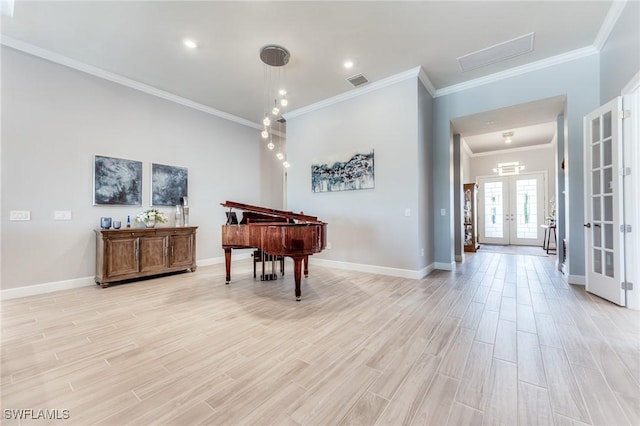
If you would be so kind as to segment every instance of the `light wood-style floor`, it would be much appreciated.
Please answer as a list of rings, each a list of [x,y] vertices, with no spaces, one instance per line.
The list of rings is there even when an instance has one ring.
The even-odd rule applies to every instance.
[[[290,263],[285,279],[272,282],[253,281],[250,260],[235,262],[231,286],[225,286],[223,265],[203,267],[194,272],[102,289],[96,286],[2,302],[2,424],[176,424],[392,425],[413,424],[440,425],[640,425],[640,315],[587,294],[582,287],[569,286],[554,268],[552,258],[477,252],[454,272],[437,272],[420,281],[311,266],[311,277],[303,279],[302,302],[295,302]],[[70,420],[20,422],[8,419],[6,409],[69,410]]]

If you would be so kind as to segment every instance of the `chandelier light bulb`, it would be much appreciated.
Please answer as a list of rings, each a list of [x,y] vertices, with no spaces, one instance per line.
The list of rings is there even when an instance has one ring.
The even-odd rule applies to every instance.
[[[270,126],[271,122],[271,121],[268,116],[265,115],[265,118],[263,120],[263,124],[266,126]]]
[[[280,100],[281,106],[286,107],[288,105],[288,101],[286,97],[284,97]]]
[[[269,150],[273,150],[275,148],[275,144],[274,146],[273,142],[270,141],[268,145],[267,146]]]
[[[280,152],[279,151],[276,155],[276,156],[278,160],[282,160],[284,157],[284,155]]]
[[[262,138],[266,139],[267,137],[268,139],[269,134],[267,130],[265,128],[261,133]]]
[[[272,113],[275,117],[276,116],[279,114],[279,108],[275,107],[272,109]]]
[[[282,163],[285,168],[289,168],[290,167],[290,163],[287,161],[285,161]]]
[[[287,94],[286,90],[282,89],[281,90],[280,88],[279,93],[281,96],[285,96]]]

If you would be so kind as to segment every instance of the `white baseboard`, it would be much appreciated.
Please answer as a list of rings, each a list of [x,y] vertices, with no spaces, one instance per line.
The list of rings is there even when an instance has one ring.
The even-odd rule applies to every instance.
[[[210,258],[197,260],[197,266],[200,267],[215,265],[220,264],[225,262],[225,256]],[[241,253],[236,254],[232,253],[232,261],[238,260],[247,259],[251,257],[251,252]]]
[[[577,275],[568,275],[568,283],[573,284],[579,285],[583,285],[583,287],[586,283],[585,276]]]
[[[434,265],[435,269],[448,271],[452,271],[454,270],[456,266],[455,262],[448,263],[442,262],[435,262]]]
[[[34,295],[50,293],[57,291],[73,289],[87,286],[96,285],[93,275],[89,277],[85,277],[67,280],[33,285],[9,289],[4,289],[0,291],[0,298],[4,300],[25,297]]]
[[[332,268],[346,270],[393,276],[397,277],[415,279],[420,279],[425,277],[434,270],[433,264],[421,269],[422,270],[410,270],[363,264],[336,261],[324,259],[310,258],[309,261],[311,265],[315,265]]]
[[[68,280],[53,282],[0,290],[0,299],[5,300],[36,295],[49,293],[57,291],[73,289],[87,286],[96,285],[93,275],[89,277],[77,278]],[[223,255],[222,257],[197,260],[196,264],[199,267],[214,265],[224,263],[225,259]],[[251,258],[251,253],[240,253],[232,255],[232,260],[239,260]]]

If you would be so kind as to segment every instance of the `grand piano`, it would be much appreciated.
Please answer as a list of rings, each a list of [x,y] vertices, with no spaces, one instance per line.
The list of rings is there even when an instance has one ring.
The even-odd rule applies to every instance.
[[[301,301],[301,291],[300,287],[303,263],[305,277],[308,276],[308,257],[313,254],[321,252],[326,246],[326,223],[320,221],[314,216],[256,206],[230,201],[226,201],[222,206],[231,209],[227,215],[227,223],[222,226],[222,246],[225,252],[226,284],[230,284],[231,272],[231,255],[232,249],[256,248],[271,256],[287,256],[292,258],[294,263],[295,296],[297,301]],[[236,224],[232,212],[233,208],[243,212],[243,219]]]

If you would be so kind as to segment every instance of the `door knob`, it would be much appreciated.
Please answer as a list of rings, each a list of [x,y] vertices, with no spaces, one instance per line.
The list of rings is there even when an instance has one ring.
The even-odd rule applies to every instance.
[[[591,223],[587,223],[583,225],[584,227],[591,228]]]

